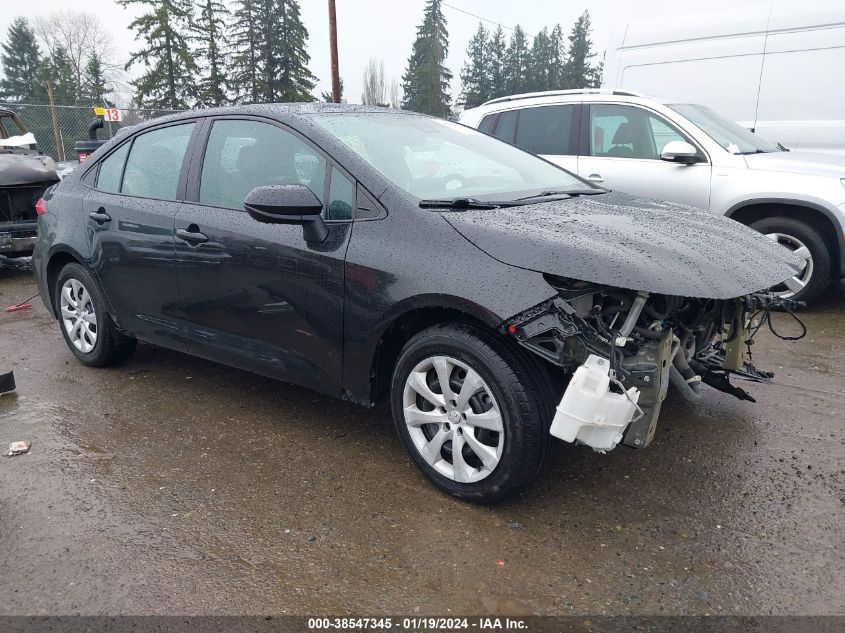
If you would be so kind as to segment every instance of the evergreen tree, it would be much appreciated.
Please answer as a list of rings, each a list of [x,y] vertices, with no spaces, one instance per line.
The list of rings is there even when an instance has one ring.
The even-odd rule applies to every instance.
[[[489,83],[489,91],[488,98],[493,99],[507,95],[507,83],[505,74],[507,57],[507,46],[503,29],[500,24],[489,40],[487,56]]]
[[[442,0],[426,0],[422,24],[418,27],[416,36],[403,80],[404,95],[402,104],[403,108],[436,116],[447,117],[450,111],[449,84],[453,75],[444,63],[448,52],[448,33],[446,29],[446,20],[442,10]]]
[[[530,58],[529,89],[533,91],[542,91],[551,89],[549,80],[550,74],[551,41],[549,36],[548,29],[544,27],[534,38],[531,50]]]
[[[478,30],[469,43],[467,50],[467,59],[461,72],[462,91],[459,98],[462,105],[468,109],[480,105],[489,99],[490,91],[490,65],[488,61],[489,47],[488,34],[482,23],[479,22]]]
[[[589,12],[585,11],[576,21],[569,37],[569,48],[566,63],[564,69],[564,75],[567,88],[582,88],[591,87],[595,84],[597,68],[591,65],[591,61],[595,56],[590,38],[590,19]]]
[[[526,35],[520,25],[516,25],[507,50],[505,65],[505,82],[507,94],[517,94],[527,92],[529,88],[530,56]]]
[[[41,55],[34,30],[25,17],[19,17],[14,19],[8,30],[6,42],[0,46],[0,65],[2,65],[3,78],[0,82],[0,95],[3,99],[20,102],[42,102],[47,98],[44,89],[40,82],[39,75],[42,64]]]
[[[190,24],[193,16],[191,0],[116,0],[123,6],[138,4],[148,7],[148,11],[134,20],[130,26],[145,43],[144,48],[132,55],[126,66],[127,70],[135,64],[141,62],[147,71],[133,83],[138,101],[145,107],[179,109],[187,109],[195,97],[196,66],[188,44]]]
[[[76,82],[73,63],[70,57],[62,46],[56,46],[51,56],[45,60],[39,73],[44,82],[49,81],[52,85],[54,101],[58,104],[74,104],[78,102],[80,86]]]
[[[327,103],[333,103],[333,99],[332,90],[330,89],[326,91],[321,91],[320,98],[323,101]],[[340,86],[340,93],[339,97],[341,103],[346,103],[343,95],[344,91],[344,85],[343,78],[340,78],[339,82]]]
[[[258,0],[237,0],[236,8],[233,13],[234,21],[231,27],[230,35],[231,55],[231,83],[239,101],[247,103],[255,103],[260,101],[261,93],[259,84],[260,72],[259,63],[261,55],[260,42],[261,30],[257,22],[258,16]]]
[[[261,101],[272,102],[310,101],[314,99],[311,93],[316,84],[316,78],[307,68],[310,58],[306,50],[308,32],[301,19],[298,0],[257,0],[258,30],[259,73],[257,84]]]
[[[112,91],[111,83],[107,78],[103,62],[98,52],[95,49],[91,54],[87,63],[83,83],[82,97],[95,105],[105,105],[105,95]]]
[[[225,41],[226,18],[230,14],[220,0],[199,0],[197,7],[199,11],[197,20],[193,23],[191,28],[198,46],[195,55],[201,76],[196,83],[197,105],[210,107],[223,105],[229,102],[228,58]]]
[[[547,81],[547,90],[558,90],[566,88],[566,80],[564,75],[566,58],[566,47],[563,32],[560,24],[556,24],[549,37],[547,66],[548,70]]]

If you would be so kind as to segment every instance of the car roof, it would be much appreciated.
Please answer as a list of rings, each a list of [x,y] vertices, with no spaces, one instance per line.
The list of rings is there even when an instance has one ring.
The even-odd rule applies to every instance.
[[[674,102],[677,100],[652,97],[632,91],[615,89],[576,89],[574,90],[565,90],[525,93],[502,97],[488,101],[477,107],[465,110],[461,116],[461,121],[470,121],[476,118],[479,119],[488,113],[524,107],[545,105],[613,100],[627,103],[648,105],[657,103],[663,105]]]
[[[393,108],[352,104],[341,104],[321,102],[297,102],[295,103],[277,103],[240,105],[188,110],[156,118],[125,128],[133,133],[146,127],[179,120],[210,116],[231,115],[247,115],[268,116],[283,122],[295,119],[306,119],[315,114],[337,113],[378,114],[392,114],[416,117],[427,117],[427,115]]]

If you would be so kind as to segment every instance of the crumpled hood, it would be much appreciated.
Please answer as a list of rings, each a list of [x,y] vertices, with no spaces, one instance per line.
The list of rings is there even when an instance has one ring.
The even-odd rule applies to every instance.
[[[801,174],[826,177],[845,178],[845,156],[808,152],[794,150],[787,152],[772,152],[756,154],[749,154],[743,156],[749,169]]]
[[[443,217],[468,240],[491,256],[507,264],[569,278],[617,287],[678,296],[727,299],[766,289],[794,275],[801,270],[802,263],[789,250],[751,229],[732,220],[676,204],[632,197],[626,194],[614,192],[502,209],[443,212]]]
[[[50,157],[38,154],[35,150],[26,151],[0,152],[0,187],[33,184],[58,182],[59,178],[56,171],[57,167],[55,161]]]

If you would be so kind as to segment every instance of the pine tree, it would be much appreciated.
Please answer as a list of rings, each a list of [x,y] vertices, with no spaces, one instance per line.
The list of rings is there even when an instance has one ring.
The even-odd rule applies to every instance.
[[[467,59],[461,72],[462,91],[458,101],[465,107],[470,108],[483,104],[489,98],[490,90],[490,82],[488,57],[489,49],[488,33],[481,22],[479,22],[478,30],[469,43],[467,50]]]
[[[316,78],[307,68],[310,58],[306,50],[308,32],[301,19],[298,0],[257,0],[258,28],[259,76],[257,81],[260,100],[267,102],[311,101],[315,98],[311,93],[316,84]]]
[[[527,92],[529,87],[530,52],[528,47],[527,38],[524,31],[519,24],[515,26],[507,51],[505,66],[506,90],[507,94],[517,94]]]
[[[489,83],[489,91],[488,98],[493,99],[507,95],[507,84],[505,72],[507,57],[507,46],[503,29],[500,24],[489,40],[487,56]]]
[[[56,103],[61,104],[74,104],[78,102],[80,86],[77,84],[73,61],[62,46],[56,46],[53,51],[52,55],[43,62],[39,75],[46,81],[52,82],[53,96]]]
[[[566,88],[566,81],[564,73],[565,69],[566,53],[566,47],[563,32],[560,24],[556,24],[549,37],[547,68],[548,68],[547,85],[547,90],[558,90]]]
[[[422,24],[418,27],[416,36],[403,80],[404,95],[402,104],[403,108],[436,116],[447,117],[450,111],[449,84],[453,75],[444,63],[448,52],[448,33],[446,29],[446,20],[442,10],[442,0],[426,0]]]
[[[149,7],[148,11],[134,20],[130,26],[145,43],[144,48],[131,55],[126,70],[140,61],[146,69],[145,73],[133,82],[138,100],[144,107],[179,109],[187,109],[194,99],[197,68],[188,44],[190,24],[193,16],[191,0],[117,0],[124,8],[132,3]]]
[[[233,14],[234,20],[230,32],[231,60],[231,83],[239,101],[247,103],[255,103],[260,101],[261,93],[259,83],[261,71],[259,64],[261,53],[259,49],[261,32],[257,21],[258,17],[258,2],[254,0],[238,0]]]
[[[544,27],[534,38],[530,55],[529,89],[533,91],[539,91],[550,90],[549,85],[550,67],[549,63],[551,50],[551,41],[549,36],[548,29]]]
[[[96,50],[92,52],[86,65],[83,83],[82,97],[90,102],[94,105],[104,105],[106,100],[105,95],[113,90],[111,84],[107,77],[103,62],[98,52]]]
[[[321,91],[319,99],[327,103],[333,103],[333,97],[332,90],[330,89],[326,91]],[[340,102],[345,104],[345,100],[343,95],[344,91],[344,84],[342,76],[339,81],[340,95],[339,93]]]
[[[36,38],[35,32],[25,17],[19,17],[14,19],[7,33],[7,41],[0,46],[0,65],[2,65],[3,78],[0,82],[0,96],[6,100],[22,102],[43,102],[46,98],[46,94],[39,80],[39,75],[42,65],[41,53]]]
[[[596,67],[591,65],[591,61],[595,56],[590,38],[590,19],[589,12],[585,11],[576,21],[569,37],[569,48],[564,71],[565,82],[568,88],[581,88],[592,87],[596,80]]]
[[[201,75],[196,83],[197,100],[196,105],[209,107],[220,106],[229,102],[228,56],[225,41],[226,19],[230,13],[219,0],[199,0],[197,7],[199,11],[197,20],[192,24],[191,29],[194,34],[194,40],[198,45],[194,55]]]

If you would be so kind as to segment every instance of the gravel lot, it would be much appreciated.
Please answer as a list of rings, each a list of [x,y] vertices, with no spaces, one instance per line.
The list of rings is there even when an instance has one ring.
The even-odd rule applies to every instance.
[[[762,333],[754,349],[757,365],[778,372],[775,385],[743,384],[759,401],[753,405],[708,389],[705,404],[694,410],[669,394],[654,443],[642,452],[621,447],[605,456],[560,443],[542,480],[523,497],[497,507],[477,507],[452,500],[434,490],[413,467],[393,430],[387,407],[368,410],[233,369],[146,345],[123,367],[95,371],[76,362],[38,298],[31,310],[0,315],[0,371],[15,370],[18,394],[0,398],[0,448],[19,438],[33,441],[29,455],[0,458],[0,610],[4,614],[414,614],[845,614],[845,406],[844,289],[838,286],[805,316],[810,333],[802,342],[784,343]],[[37,292],[28,261],[0,259],[0,310]]]

